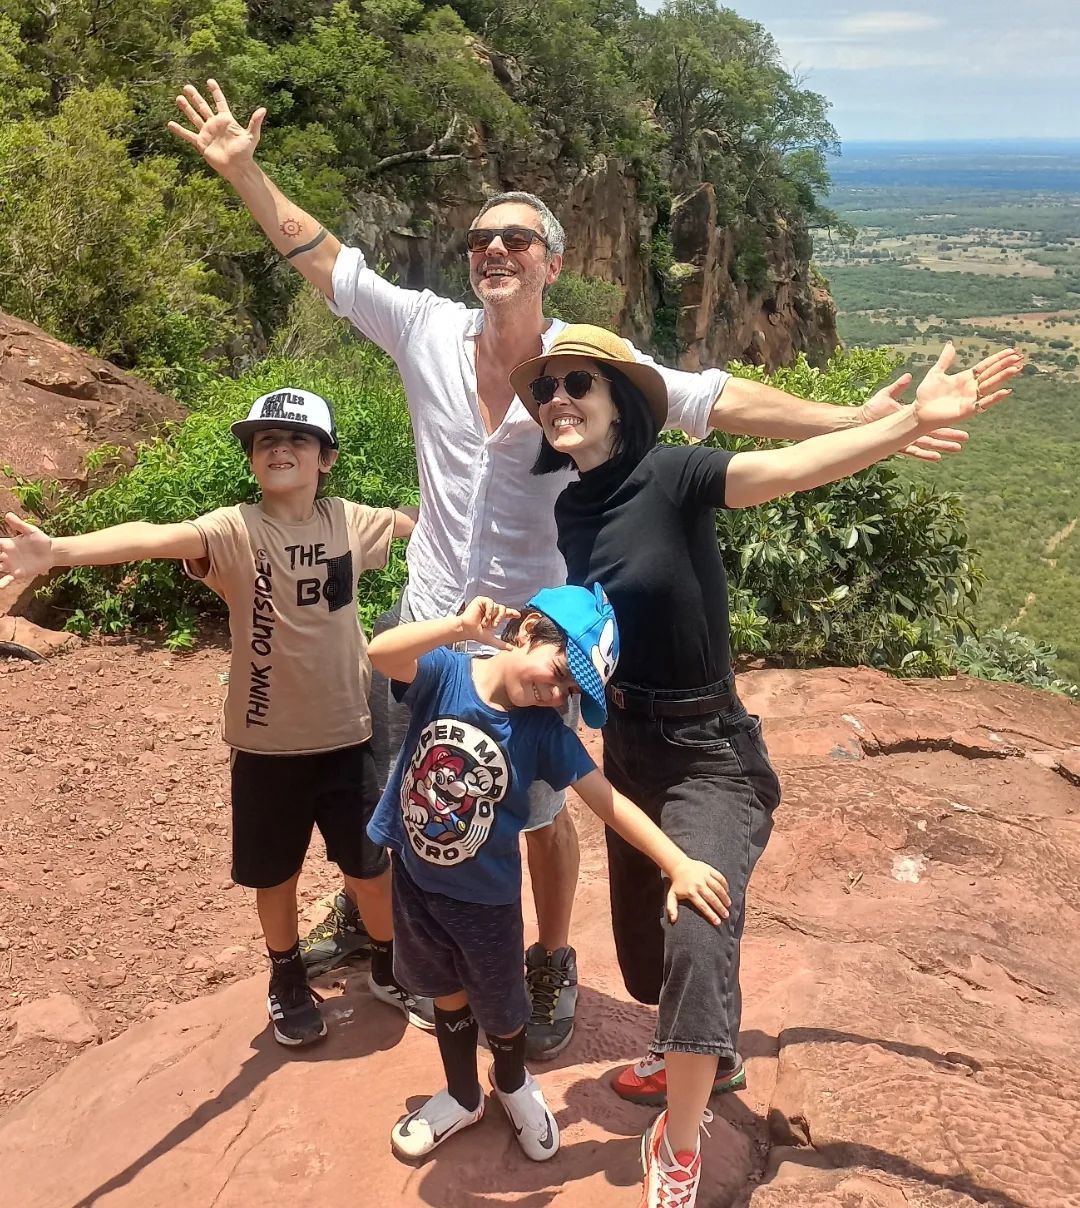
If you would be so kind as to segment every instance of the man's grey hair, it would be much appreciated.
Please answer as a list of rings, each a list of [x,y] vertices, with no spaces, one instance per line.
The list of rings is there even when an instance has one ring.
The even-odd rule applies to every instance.
[[[509,191],[496,194],[487,199],[477,215],[477,219],[494,207],[503,204],[523,204],[532,208],[540,215],[544,236],[548,245],[549,255],[562,255],[565,250],[566,239],[564,228],[549,207],[536,195],[522,191]]]

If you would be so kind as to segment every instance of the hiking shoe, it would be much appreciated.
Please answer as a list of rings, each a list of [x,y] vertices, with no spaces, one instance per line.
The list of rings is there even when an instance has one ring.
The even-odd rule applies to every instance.
[[[642,1060],[617,1071],[611,1080],[612,1087],[618,1096],[635,1103],[656,1106],[665,1106],[667,1099],[665,1063],[663,1055],[650,1051]],[[718,1069],[713,1085],[712,1095],[742,1089],[746,1083],[745,1071],[742,1059],[736,1054],[735,1065],[730,1069]]]
[[[324,1037],[327,1033],[327,1026],[320,1013],[317,1004],[323,1000],[308,984],[305,976],[287,974],[271,978],[267,1002],[268,1015],[273,1025],[274,1037],[279,1044],[293,1047],[307,1045]]]
[[[451,1136],[480,1121],[484,1113],[485,1099],[481,1093],[478,1107],[471,1111],[461,1106],[445,1088],[424,1103],[422,1107],[400,1119],[391,1131],[391,1146],[397,1156],[408,1159],[423,1157]]]
[[[666,1136],[667,1110],[655,1119],[643,1135],[641,1152],[644,1178],[640,1208],[694,1208],[700,1183],[701,1167],[700,1145],[693,1151],[672,1152]],[[704,1124],[712,1121],[712,1114],[706,1110],[703,1118]]]
[[[367,956],[370,952],[370,938],[364,926],[357,908],[343,891],[338,891],[325,918],[313,928],[300,944],[301,955],[309,976],[322,974],[354,958]]]
[[[435,1031],[434,1008],[432,999],[413,995],[395,982],[384,985],[376,982],[369,973],[368,982],[369,990],[376,999],[401,1011],[411,1025],[426,1031]]]
[[[497,1088],[493,1067],[489,1075],[493,1091],[500,1102],[514,1129],[519,1144],[526,1156],[535,1161],[546,1161],[558,1152],[560,1141],[558,1124],[548,1108],[540,1086],[526,1069],[524,1083],[516,1092],[506,1093]]]
[[[564,947],[549,953],[537,942],[526,951],[526,980],[533,1010],[527,1025],[526,1057],[534,1062],[555,1059],[569,1044],[573,1035],[578,992],[577,981],[576,952],[572,947]]]

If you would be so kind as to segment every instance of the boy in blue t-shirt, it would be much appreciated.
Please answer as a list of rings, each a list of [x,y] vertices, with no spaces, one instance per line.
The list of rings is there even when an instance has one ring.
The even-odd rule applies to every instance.
[[[659,864],[670,882],[666,911],[673,922],[682,897],[717,926],[727,917],[728,897],[724,876],[707,864],[691,860],[629,800],[614,790],[558,714],[571,695],[580,695],[585,723],[600,729],[606,718],[605,687],[619,655],[614,611],[599,585],[591,589],[573,586],[542,590],[528,602],[524,615],[479,596],[455,617],[403,625],[374,637],[368,651],[373,666],[390,679],[413,713],[406,740],[367,833],[391,849],[396,977],[416,993],[434,998],[436,1032],[448,1086],[394,1126],[391,1147],[400,1157],[418,1158],[483,1116],[484,1099],[477,1076],[477,1028],[483,1027],[493,1056],[491,1083],[527,1156],[540,1162],[554,1156],[559,1146],[559,1129],[524,1061],[526,1024],[532,1010],[525,983],[519,834],[528,821],[528,789],[539,778],[558,791],[573,784],[580,797],[609,826]],[[446,645],[471,639],[495,648],[498,653],[483,659],[453,652]]]

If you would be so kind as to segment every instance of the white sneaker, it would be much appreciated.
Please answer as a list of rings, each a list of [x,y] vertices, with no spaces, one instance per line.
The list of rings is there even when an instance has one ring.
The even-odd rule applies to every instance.
[[[642,1138],[641,1153],[644,1178],[640,1208],[695,1208],[701,1175],[700,1144],[693,1154],[673,1152],[666,1136],[667,1110],[653,1121]],[[713,1121],[712,1113],[706,1109],[703,1116],[703,1131],[709,1132],[704,1126]]]
[[[526,1156],[535,1161],[544,1161],[553,1157],[558,1151],[560,1144],[560,1136],[557,1122],[547,1106],[541,1088],[530,1073],[526,1071],[524,1084],[514,1093],[504,1093],[496,1085],[493,1068],[490,1077],[493,1090],[510,1120],[516,1134],[518,1142]]]
[[[431,1152],[446,1139],[479,1121],[484,1114],[485,1100],[482,1094],[478,1107],[471,1111],[461,1106],[448,1090],[444,1089],[429,1099],[418,1109],[399,1120],[390,1133],[392,1148],[399,1157],[418,1158]]]
[[[431,999],[413,995],[395,982],[385,985],[376,982],[369,972],[368,981],[369,990],[374,998],[401,1011],[411,1025],[426,1031],[434,1031],[434,1007]]]

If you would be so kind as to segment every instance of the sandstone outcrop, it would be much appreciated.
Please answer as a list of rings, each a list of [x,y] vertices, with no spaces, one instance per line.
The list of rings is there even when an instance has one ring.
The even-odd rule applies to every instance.
[[[106,443],[120,449],[119,461],[130,466],[136,446],[156,434],[166,422],[181,419],[185,411],[173,400],[155,390],[146,383],[104,361],[52,337],[33,324],[0,312],[0,465],[10,465],[17,476],[38,480],[55,480],[77,492],[87,485],[86,455]],[[0,590],[0,616],[17,613],[26,605],[35,585]],[[0,511],[21,510],[5,476],[0,472]]]
[[[397,1114],[439,1085],[435,1043],[369,998],[361,968],[321,979],[332,1032],[324,1045],[298,1056],[278,1048],[265,1031],[264,980],[248,902],[227,886],[225,810],[205,806],[225,799],[226,761],[207,759],[221,657],[211,649],[172,665],[158,653],[114,647],[0,672],[9,706],[0,792],[6,863],[0,914],[0,975],[38,1001],[61,989],[83,1002],[109,1042],[88,1048],[0,1119],[0,1160],[6,1191],[21,1208],[150,1208],[177,1202],[243,1208],[281,1198],[472,1208],[502,1204],[634,1208],[639,1134],[651,1113],[616,1100],[602,1081],[611,1067],[638,1054],[650,1034],[650,1012],[627,1000],[612,955],[600,828],[579,809],[584,871],[573,924],[583,985],[577,1038],[560,1060],[536,1070],[561,1120],[564,1148],[555,1161],[537,1166],[522,1158],[496,1103],[478,1129],[451,1141],[423,1167],[401,1166],[390,1153],[386,1134]],[[746,703],[759,713],[786,791],[773,840],[753,884],[744,956],[746,1091],[715,1101],[700,1208],[1070,1208],[1080,1206],[1080,877],[1080,708],[1052,695],[975,681],[899,682],[869,670],[753,671],[740,677]],[[16,1079],[22,1032],[31,1009],[0,1019],[0,1074]],[[40,693],[71,676],[62,718]],[[324,889],[334,884],[320,855],[310,857],[311,877]],[[138,785],[120,770],[149,743]],[[114,1019],[130,1007],[145,1020],[121,1033]],[[243,945],[197,963],[190,948],[209,953],[240,938]],[[63,856],[66,829],[83,839]],[[93,911],[89,938],[77,925]],[[197,769],[198,794],[185,792]]]

